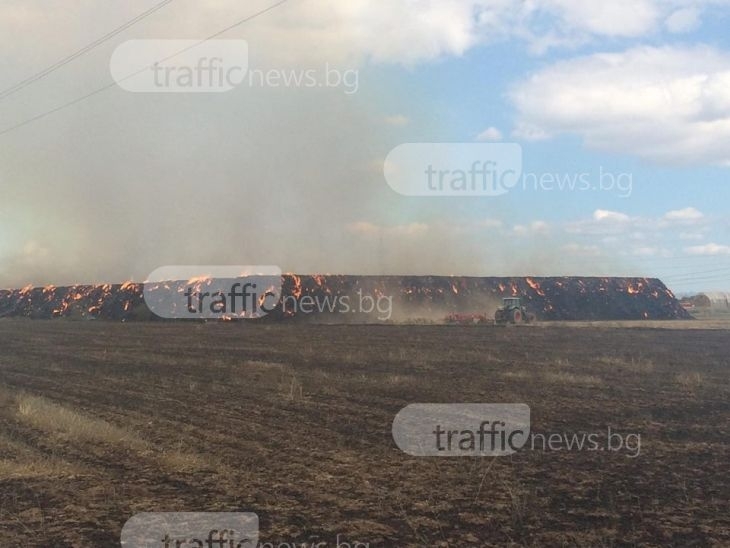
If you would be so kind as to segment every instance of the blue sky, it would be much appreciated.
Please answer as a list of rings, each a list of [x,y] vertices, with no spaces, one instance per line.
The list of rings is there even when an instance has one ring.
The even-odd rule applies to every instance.
[[[459,217],[477,220],[486,217],[503,222],[499,228],[518,250],[532,223],[537,223],[532,237],[562,251],[560,264],[554,264],[556,273],[584,272],[617,273],[660,276],[679,292],[730,287],[730,223],[729,219],[730,187],[728,180],[727,156],[691,151],[683,158],[680,145],[675,156],[655,158],[648,149],[635,154],[621,146],[591,144],[584,128],[559,130],[546,139],[527,139],[515,130],[521,114],[510,94],[534,74],[582,57],[590,69],[592,56],[611,52],[618,57],[617,65],[630,51],[648,47],[660,51],[670,48],[691,52],[687,59],[669,66],[675,74],[662,75],[671,87],[672,78],[707,77],[708,72],[685,65],[694,56],[703,57],[703,47],[713,48],[713,54],[725,56],[728,48],[727,9],[716,5],[690,31],[671,33],[660,25],[652,32],[631,37],[594,36],[579,45],[553,48],[538,54],[515,38],[480,45],[457,56],[414,67],[391,66],[373,69],[379,80],[400,82],[401,92],[392,103],[410,122],[403,129],[403,140],[461,142],[481,139],[477,136],[488,128],[495,130],[488,140],[521,143],[525,172],[559,174],[598,173],[602,170],[630,176],[631,195],[614,191],[551,192],[541,191],[515,192],[507,196],[466,199],[451,198],[451,204],[438,207],[458,212]],[[601,122],[622,125],[622,113]],[[515,225],[527,226],[525,234],[515,234]],[[730,64],[717,67],[718,74],[727,74]],[[600,211],[615,213],[598,222]],[[719,93],[730,95],[726,80]],[[612,106],[598,101],[593,105],[598,109]],[[411,215],[402,221],[411,223],[419,217]],[[656,84],[649,77],[641,85]],[[606,86],[631,85],[631,81]],[[627,134],[632,120],[626,117]],[[582,223],[586,233],[575,226]],[[583,90],[575,89],[579,99]]]
[[[388,3],[291,1],[223,35],[248,42],[249,69],[284,72],[312,70],[321,83],[328,69],[358,73],[356,93],[339,86],[261,86],[243,83],[227,93],[139,93],[119,85],[0,136],[0,286],[141,280],[164,264],[277,264],[285,271],[379,274],[550,275],[640,275],[661,277],[677,292],[730,288],[729,146],[730,138],[730,1],[622,0],[608,3],[573,0],[535,0],[519,3],[497,0],[394,0]],[[623,177],[631,190],[513,190],[499,197],[403,197],[388,186],[383,171],[386,156],[399,144],[428,143],[517,143],[523,148],[522,173],[572,178],[584,173],[594,183],[601,172]],[[114,52],[130,40],[187,40],[204,38],[271,3],[179,0],[11,97],[0,97],[0,132],[110,84]],[[147,0],[102,8],[94,2],[81,2],[52,18],[45,0],[9,0],[0,7],[1,89],[10,87],[157,3]]]

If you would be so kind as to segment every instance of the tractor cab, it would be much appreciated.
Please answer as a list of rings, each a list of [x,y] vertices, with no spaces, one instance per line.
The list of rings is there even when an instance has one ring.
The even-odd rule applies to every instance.
[[[521,308],[521,299],[518,297],[507,297],[503,299],[503,304],[502,308],[506,309]]]

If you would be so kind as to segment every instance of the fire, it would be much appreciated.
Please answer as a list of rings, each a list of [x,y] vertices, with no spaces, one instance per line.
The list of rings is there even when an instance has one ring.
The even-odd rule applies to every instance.
[[[187,282],[188,285],[200,285],[209,283],[211,281],[211,277],[207,275],[203,275],[199,276],[195,276],[189,279]]]
[[[468,309],[491,318],[493,310],[484,309],[485,297],[522,296],[527,307],[544,319],[569,319],[585,317],[603,319],[684,318],[686,313],[673,298],[672,294],[659,280],[639,278],[584,278],[572,277],[550,278],[481,278],[417,276],[358,276],[320,275],[302,276],[286,273],[283,286],[285,298],[301,300],[305,295],[318,299],[326,295],[353,296],[358,292],[377,299],[387,296],[394,299],[393,305],[405,305],[416,314],[447,311],[457,314]],[[0,291],[0,316],[30,316],[34,317],[89,316],[123,320],[139,307],[144,307],[143,285],[129,281],[119,285],[80,285],[58,288],[52,285],[35,288],[28,286],[18,290]],[[296,308],[289,307],[285,310],[278,308],[271,316],[279,319],[296,315]],[[154,283],[154,285],[175,289],[186,281]],[[201,277],[190,280],[190,284],[204,284],[210,278]],[[260,293],[259,304],[264,304]]]
[[[302,293],[302,290],[301,277],[297,276],[298,275],[291,274],[294,284],[294,288],[292,292],[292,295],[297,299],[299,299]]]
[[[539,295],[541,296],[545,296],[545,294],[541,287],[539,283],[528,277],[526,280],[527,284]]]
[[[277,288],[272,285],[268,287],[266,291],[261,294],[258,299],[258,305],[262,310],[267,303],[271,307],[272,303],[268,303],[266,301],[269,296],[277,294]]]

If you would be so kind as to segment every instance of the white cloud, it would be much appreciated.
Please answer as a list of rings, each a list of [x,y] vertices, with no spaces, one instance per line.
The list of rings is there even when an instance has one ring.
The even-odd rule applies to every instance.
[[[304,3],[285,4],[265,20],[261,18],[256,25],[263,31],[255,35],[261,42],[278,49],[285,48],[292,57],[301,57],[313,53],[334,60],[348,60],[354,62],[367,59],[380,63],[399,63],[411,65],[448,56],[460,56],[476,45],[508,36],[510,9],[509,2],[497,0],[454,0],[447,2],[440,0],[393,0],[386,2],[373,2],[369,0],[349,0],[345,2],[332,2],[324,0],[311,0]]]
[[[519,236],[524,236],[530,234],[534,235],[541,234],[545,234],[549,232],[550,226],[546,221],[536,220],[527,225],[520,224],[513,226],[513,233]]]
[[[538,220],[531,223],[530,227],[533,232],[544,233],[548,232],[551,226],[545,221]]]
[[[670,211],[664,215],[664,219],[671,221],[696,221],[700,220],[704,218],[704,214],[691,206],[683,209]]]
[[[502,140],[502,132],[497,128],[493,126],[490,126],[476,136],[476,140],[484,142],[489,141],[498,141]]]
[[[544,135],[579,134],[590,148],[636,155],[663,163],[697,163],[730,164],[730,151],[725,144],[730,138],[730,54],[705,46],[695,47],[637,47],[620,53],[596,54],[556,63],[533,74],[510,90],[510,97],[518,112],[515,135]]]
[[[597,221],[616,222],[620,223],[627,222],[631,219],[629,216],[623,213],[599,209],[595,211],[593,215],[593,219]]]
[[[512,137],[527,141],[542,141],[551,138],[552,136],[548,131],[543,128],[527,123],[519,122],[511,133]]]
[[[302,3],[289,2],[247,24],[241,36],[247,39],[256,58],[289,62],[324,58],[333,63],[359,63],[366,60],[382,63],[418,64],[446,57],[458,57],[477,46],[507,39],[525,44],[530,51],[540,53],[556,47],[573,47],[603,38],[636,38],[659,32],[663,26],[674,31],[684,31],[699,24],[704,7],[727,2],[720,0],[614,0],[608,2],[577,0],[530,0],[524,3],[508,0],[391,0],[384,2],[353,0],[334,2],[327,0],[310,0]],[[146,20],[146,29],[159,37],[203,36],[246,14],[241,2],[234,0],[201,0],[189,6],[179,6],[174,26],[165,18]],[[5,0],[0,6],[0,35],[21,23],[17,31],[24,34],[36,29],[39,18],[46,19],[57,28],[59,22],[47,18],[40,7],[26,8],[27,0]],[[82,28],[86,26],[83,17],[87,6],[68,16]]]
[[[685,248],[685,252],[691,255],[703,255],[707,256],[726,255],[730,255],[730,246],[713,243],[709,243],[703,245],[693,246]]]
[[[695,240],[700,240],[704,238],[704,234],[697,232],[681,232],[679,235],[680,240],[688,241]]]
[[[565,24],[571,28],[578,29],[591,34],[607,36],[639,36],[648,32],[654,28],[660,15],[660,2],[649,0],[614,0],[610,2],[590,2],[583,0],[546,0],[541,3],[545,9],[556,12]]]
[[[562,223],[561,227],[567,234],[578,235],[589,237],[600,236],[604,243],[616,243],[635,242],[643,247],[656,244],[656,240],[665,237],[675,240],[694,241],[706,238],[706,234],[716,225],[717,219],[713,220],[707,217],[697,209],[689,207],[682,209],[670,211],[659,217],[637,216],[630,216],[622,212],[600,209],[594,211],[591,217]],[[678,228],[684,231],[678,233]]]
[[[529,50],[540,53],[556,47],[572,47],[602,38],[633,38],[659,32],[663,25],[673,32],[684,32],[699,25],[708,5],[727,4],[726,0],[616,0],[609,2],[594,2],[582,0],[533,0],[518,3],[510,0],[391,0],[384,2],[353,0],[334,2],[327,0],[310,0],[303,3],[289,2],[250,22],[238,34],[249,41],[256,62],[298,62],[324,59],[332,63],[358,63],[368,60],[380,63],[400,63],[411,65],[447,57],[460,56],[476,46],[503,40],[512,40],[526,45]],[[118,18],[127,19],[135,13],[135,7],[116,7],[112,10],[93,9],[85,2],[71,7],[67,17],[60,21],[48,18],[41,4],[18,0],[4,0],[0,5],[0,35],[14,37],[7,43],[14,48],[23,43],[14,33],[21,37],[38,29],[39,22],[48,26],[43,32],[53,46],[72,41],[95,27],[106,26]],[[258,2],[247,11],[237,0],[201,0],[189,5],[177,6],[174,24],[167,17],[151,18],[145,22],[145,31],[158,38],[177,38],[187,36],[204,36],[258,9]]]
[[[695,7],[686,7],[674,11],[665,21],[665,25],[668,30],[673,33],[685,33],[696,29],[700,24],[700,10]]]

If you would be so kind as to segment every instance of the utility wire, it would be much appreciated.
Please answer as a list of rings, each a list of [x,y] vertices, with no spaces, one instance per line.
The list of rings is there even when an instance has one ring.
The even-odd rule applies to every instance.
[[[64,58],[8,88],[0,91],[0,101],[12,95],[18,91],[43,78],[88,52],[144,19],[162,8],[174,0],[163,0],[146,11],[140,14],[104,35]]]
[[[730,267],[723,268],[703,271],[682,273],[667,276],[668,279],[679,279],[689,277],[693,277],[712,274],[716,274],[725,273],[730,276]]]
[[[119,82],[125,81],[147,70],[156,64],[161,63],[217,37],[249,21],[266,13],[287,2],[289,0],[279,0],[279,1],[220,30],[215,33],[156,62],[124,77],[77,98],[14,125],[6,128],[0,131],[0,136],[4,135],[10,132],[60,111],[79,103],[91,97],[117,86]]]
[[[668,283],[677,284],[702,281],[702,282],[713,281],[725,281],[730,282],[730,274],[725,275],[721,275],[698,277],[691,277],[684,279],[669,279],[661,278]]]

